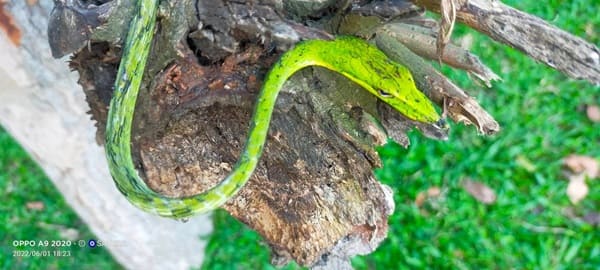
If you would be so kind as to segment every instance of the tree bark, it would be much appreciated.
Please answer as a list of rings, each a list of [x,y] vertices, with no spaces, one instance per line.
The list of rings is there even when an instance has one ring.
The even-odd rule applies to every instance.
[[[128,269],[185,269],[201,266],[206,242],[199,238],[212,232],[212,223],[209,216],[200,216],[183,223],[146,214],[131,206],[116,189],[108,172],[103,150],[95,141],[93,123],[86,113],[89,109],[80,86],[76,84],[77,76],[66,67],[65,60],[52,59],[46,33],[48,15],[52,7],[52,1],[41,1],[27,6],[28,1],[14,1],[7,4],[0,4],[0,13],[8,20],[0,20],[0,29],[10,27],[11,31],[0,31],[0,122],[31,155],[38,163],[74,210],[107,247],[117,261]]]

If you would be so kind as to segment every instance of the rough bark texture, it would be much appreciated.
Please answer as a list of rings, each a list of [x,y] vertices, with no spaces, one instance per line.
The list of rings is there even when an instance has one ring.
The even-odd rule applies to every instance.
[[[103,242],[119,263],[128,269],[187,269],[200,266],[203,259],[205,242],[200,237],[210,234],[213,226],[209,216],[200,216],[183,223],[146,214],[133,207],[116,189],[110,177],[102,148],[95,143],[93,123],[85,112],[89,110],[80,86],[76,84],[77,74],[70,71],[65,64],[65,59],[58,60],[51,57],[46,34],[48,15],[52,7],[52,1],[42,1],[28,5],[23,1],[14,1],[7,4],[0,4],[0,28],[11,26],[12,39],[7,37],[7,31],[0,31],[0,123],[31,155],[43,169],[66,200],[99,239]],[[67,227],[71,224],[56,224]],[[26,239],[31,240],[52,240],[48,239]]]
[[[236,1],[211,1],[174,0],[162,1],[158,28],[135,114],[134,157],[148,184],[158,192],[174,196],[196,194],[214,185],[230,171],[244,142],[255,97],[265,73],[280,53],[301,39],[330,38],[347,21],[346,16],[352,14],[364,18],[356,27],[375,27],[397,16],[407,17],[406,22],[422,22],[422,10],[405,1]],[[348,257],[371,252],[387,235],[387,218],[394,209],[390,190],[373,179],[372,168],[381,165],[373,146],[384,143],[388,135],[405,145],[409,143],[404,133],[416,124],[408,121],[343,77],[322,69],[305,69],[291,79],[280,96],[261,163],[247,186],[223,208],[260,233],[273,249],[274,264],[282,265],[292,259],[301,264],[322,268],[332,267],[349,268]],[[112,1],[99,6],[76,7],[77,1],[59,1],[51,17],[50,40],[55,57],[79,50],[72,59],[71,67],[77,70],[94,118],[98,123],[97,139],[101,140],[120,50],[117,45],[123,39],[131,9],[130,1]],[[423,85],[432,85],[424,91],[455,119],[475,124],[482,133],[493,133],[499,130],[498,123],[458,86],[449,90],[442,78],[432,78],[431,72],[422,72]],[[416,125],[433,138],[445,138],[446,134],[428,125]],[[355,28],[351,33],[365,33]],[[373,118],[381,119],[382,127]]]

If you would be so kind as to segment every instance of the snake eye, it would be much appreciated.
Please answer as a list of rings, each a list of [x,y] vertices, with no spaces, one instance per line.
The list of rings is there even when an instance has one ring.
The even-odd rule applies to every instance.
[[[450,127],[446,121],[444,121],[446,120],[442,118],[440,119],[436,122],[433,124],[437,127],[443,130],[448,130]]]
[[[392,97],[392,95],[385,91],[380,89],[377,90],[379,95],[382,97],[387,98]]]

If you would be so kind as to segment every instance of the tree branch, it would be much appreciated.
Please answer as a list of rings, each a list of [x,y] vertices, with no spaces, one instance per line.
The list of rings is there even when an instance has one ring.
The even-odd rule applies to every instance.
[[[518,49],[534,59],[540,61],[572,78],[586,80],[598,85],[600,84],[600,49],[586,41],[554,26],[539,18],[515,9],[495,0],[469,0],[457,9],[457,19],[462,22],[498,41]],[[415,4],[436,12],[440,12],[440,0],[412,0]]]

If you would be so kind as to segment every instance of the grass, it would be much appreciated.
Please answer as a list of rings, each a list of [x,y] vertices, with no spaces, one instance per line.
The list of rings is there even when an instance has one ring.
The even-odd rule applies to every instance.
[[[2,201],[0,208],[0,269],[70,269],[76,265],[79,269],[117,269],[121,268],[104,248],[81,248],[77,245],[62,248],[40,247],[38,241],[93,239],[97,239],[63,199],[61,195],[47,178],[39,167],[29,158],[27,153],[0,127],[0,197]],[[20,252],[44,251],[45,250],[58,250],[69,252],[70,256],[15,256]],[[36,247],[16,246],[12,243],[16,240],[35,240]]]
[[[412,144],[407,150],[393,143],[379,150],[385,168],[376,171],[377,177],[394,189],[396,209],[389,221],[390,227],[388,237],[374,253],[352,260],[356,269],[597,269],[600,265],[600,230],[582,220],[582,216],[600,209],[600,181],[587,181],[591,192],[581,203],[572,206],[565,193],[567,182],[561,173],[561,158],[574,153],[600,158],[600,127],[587,119],[583,108],[585,104],[600,104],[600,89],[584,82],[573,81],[556,71],[523,56],[520,52],[495,43],[485,36],[459,25],[454,38],[472,34],[474,41],[472,50],[504,79],[489,90],[471,82],[463,73],[444,68],[446,74],[470,92],[501,124],[502,132],[492,137],[478,136],[473,128],[454,124],[450,140],[441,142],[425,139],[416,132],[410,134]],[[259,236],[223,212],[218,212],[214,221],[216,230],[210,240],[203,269],[271,269],[267,248],[259,240]],[[512,1],[504,2],[550,21],[554,24],[595,44],[599,43],[600,18],[592,0],[572,1]],[[461,179],[475,179],[491,187],[497,193],[497,201],[491,205],[481,204],[461,188]],[[419,207],[415,204],[416,195],[433,187],[441,189],[441,195],[427,200]],[[289,269],[299,268],[292,264]]]
[[[425,139],[416,132],[410,134],[412,145],[406,150],[393,143],[379,150],[385,167],[376,171],[377,177],[394,189],[396,209],[390,220],[389,236],[373,254],[353,259],[353,265],[359,269],[597,269],[600,263],[600,230],[584,221],[581,217],[600,209],[600,181],[587,181],[591,192],[580,204],[572,205],[565,194],[567,183],[561,173],[561,158],[574,153],[600,158],[600,127],[587,119],[583,110],[585,104],[600,104],[600,89],[587,83],[569,80],[565,76],[526,57],[517,51],[495,43],[484,36],[459,26],[454,37],[473,35],[473,51],[505,80],[486,90],[470,81],[463,73],[444,68],[445,73],[471,93],[502,125],[502,132],[492,137],[478,136],[472,128],[454,124],[449,142],[439,142]],[[16,239],[61,239],[61,231],[71,228],[77,230],[83,239],[93,237],[38,168],[6,134],[0,130],[0,191],[4,199],[0,209],[0,256],[0,265],[7,269],[62,269],[82,261],[98,270],[119,267],[104,250],[73,249],[71,258],[30,258],[23,260],[10,256],[14,249],[9,243]],[[215,232],[209,239],[203,269],[274,269],[269,263],[269,250],[257,234],[222,211],[217,211],[214,216]],[[594,0],[560,1],[512,1],[506,3],[548,20],[562,28],[599,45],[600,20]],[[479,203],[460,186],[466,177],[486,184],[497,193],[497,201],[489,206]],[[414,202],[417,195],[431,188],[440,188],[440,195],[427,199],[419,206]],[[41,201],[45,207],[42,211],[27,210],[26,202]],[[293,263],[284,269],[298,269]]]

